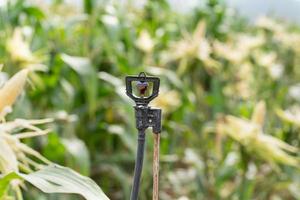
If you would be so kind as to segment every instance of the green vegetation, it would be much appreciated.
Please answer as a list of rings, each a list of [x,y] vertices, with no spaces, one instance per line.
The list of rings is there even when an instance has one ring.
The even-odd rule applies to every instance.
[[[0,199],[25,199],[43,200],[76,199],[81,197],[71,195],[43,194],[32,186],[10,180],[16,177],[41,174],[57,168],[43,168],[39,163],[47,164],[51,161],[70,168],[93,179],[110,199],[129,199],[130,193],[137,137],[132,102],[125,94],[124,76],[144,72],[161,77],[161,92],[153,105],[163,109],[163,129],[161,143],[160,199],[165,200],[207,199],[276,200],[300,199],[300,63],[300,30],[298,26],[264,17],[252,24],[237,16],[220,1],[207,0],[205,6],[184,14],[173,11],[164,0],[148,1],[143,8],[127,3],[85,0],[83,6],[79,7],[56,0],[50,2],[15,0],[0,8],[0,63],[4,65],[0,77],[0,111],[1,115],[0,134]],[[146,154],[140,196],[141,200],[152,199],[152,134],[148,134]],[[24,79],[8,86],[6,80],[18,72],[25,80],[29,71],[25,92],[19,95],[23,91]],[[16,141],[7,148],[13,148],[12,157],[17,158],[10,163],[3,144],[8,141]],[[2,197],[3,193],[12,197]],[[65,168],[58,168],[73,173]],[[2,188],[9,182],[9,187]]]

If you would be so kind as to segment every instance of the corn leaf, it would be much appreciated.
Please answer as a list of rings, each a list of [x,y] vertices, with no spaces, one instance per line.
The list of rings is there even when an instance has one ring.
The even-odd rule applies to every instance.
[[[5,176],[0,178],[0,198],[1,200],[4,196],[9,184],[12,179],[14,179],[18,178],[18,175],[15,173],[10,173]]]
[[[91,63],[90,59],[85,57],[80,57],[72,56],[65,54],[61,54],[61,59],[71,68],[77,73],[81,76],[83,83],[85,87],[86,95],[86,97],[88,101],[89,113],[91,114],[96,111],[97,101],[97,87],[98,89],[97,81],[98,79],[97,74]]]
[[[76,170],[84,175],[89,175],[90,171],[90,157],[89,152],[85,144],[82,140],[79,139],[74,137],[75,138],[65,138],[61,140],[61,141],[65,148],[70,154],[72,158],[70,159],[72,164],[67,166],[72,166],[72,168],[76,169]]]
[[[8,144],[6,140],[4,140],[0,132],[0,172],[4,174],[6,174],[12,171],[17,171],[18,169],[18,164],[16,156],[9,144]]]
[[[74,171],[68,168],[57,165],[50,165],[34,173],[28,174],[17,173],[19,176],[39,189],[46,193],[66,193],[79,194],[87,200],[109,200],[109,198],[105,195],[101,189],[94,181],[87,177],[85,177]]]

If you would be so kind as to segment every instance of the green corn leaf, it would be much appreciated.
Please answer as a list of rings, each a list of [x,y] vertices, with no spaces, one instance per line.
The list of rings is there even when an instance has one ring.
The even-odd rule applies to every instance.
[[[109,198],[105,195],[101,189],[91,178],[85,177],[74,171],[68,168],[57,165],[50,165],[40,170],[29,174],[25,174],[13,172],[0,179],[0,195],[5,193],[7,185],[11,180],[19,177],[25,180],[33,185],[42,191],[46,193],[60,193],[79,194],[87,200],[109,200]]]
[[[5,176],[0,178],[0,199],[2,200],[2,198],[4,198],[5,193],[9,184],[12,179],[14,179],[18,178],[18,175],[16,173],[12,172],[13,173],[10,173]]]
[[[89,175],[90,171],[90,156],[87,147],[83,141],[75,137],[71,138],[67,138],[61,139],[61,141],[65,148],[71,156],[70,160],[69,158],[69,162],[70,162],[68,166],[71,166],[79,172],[84,175]]]
[[[89,113],[92,114],[96,111],[97,101],[97,91],[98,85],[97,83],[98,79],[96,71],[93,66],[89,58],[85,57],[80,57],[72,56],[65,54],[61,54],[61,59],[71,68],[77,73],[79,74],[82,79],[84,87],[85,87],[86,97],[88,101],[88,105]]]
[[[41,190],[46,193],[69,193],[78,194],[82,196],[87,200],[107,200],[109,199],[103,192],[99,186],[93,181],[89,178],[83,176],[72,170],[68,168],[57,165],[50,165],[43,169],[33,173],[27,175],[18,173],[22,178],[29,182]]]
[[[66,54],[62,54],[61,57],[62,60],[77,73],[82,76],[85,76],[90,74],[94,72],[93,68],[92,67],[91,62],[88,58],[84,57],[80,57],[72,56]]]

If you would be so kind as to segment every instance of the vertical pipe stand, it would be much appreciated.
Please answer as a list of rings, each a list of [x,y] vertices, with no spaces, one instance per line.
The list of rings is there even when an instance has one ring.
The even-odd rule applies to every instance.
[[[154,109],[148,106],[149,102],[158,96],[160,80],[156,77],[147,77],[145,73],[141,72],[138,76],[126,76],[126,93],[130,98],[134,100],[136,104],[135,109],[136,127],[138,131],[138,143],[134,174],[132,190],[130,200],[137,200],[138,196],[142,171],[144,155],[145,143],[145,132],[147,128],[151,127],[155,136],[155,143],[154,154],[155,156],[153,166],[154,179],[153,192],[154,190],[153,199],[158,200],[158,174],[159,166],[158,162],[159,156],[159,134],[161,131],[161,109]],[[133,82],[137,82],[136,86],[139,92],[140,96],[136,96],[133,92],[132,85]],[[152,93],[148,96],[145,95],[147,92],[150,83],[152,83]]]

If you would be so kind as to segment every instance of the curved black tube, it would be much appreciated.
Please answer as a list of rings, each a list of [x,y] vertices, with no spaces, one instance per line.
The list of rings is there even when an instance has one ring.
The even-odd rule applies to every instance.
[[[143,165],[145,140],[145,130],[139,130],[138,137],[138,144],[137,151],[136,160],[135,164],[134,177],[130,200],[137,200],[138,198],[139,189],[141,176]]]

